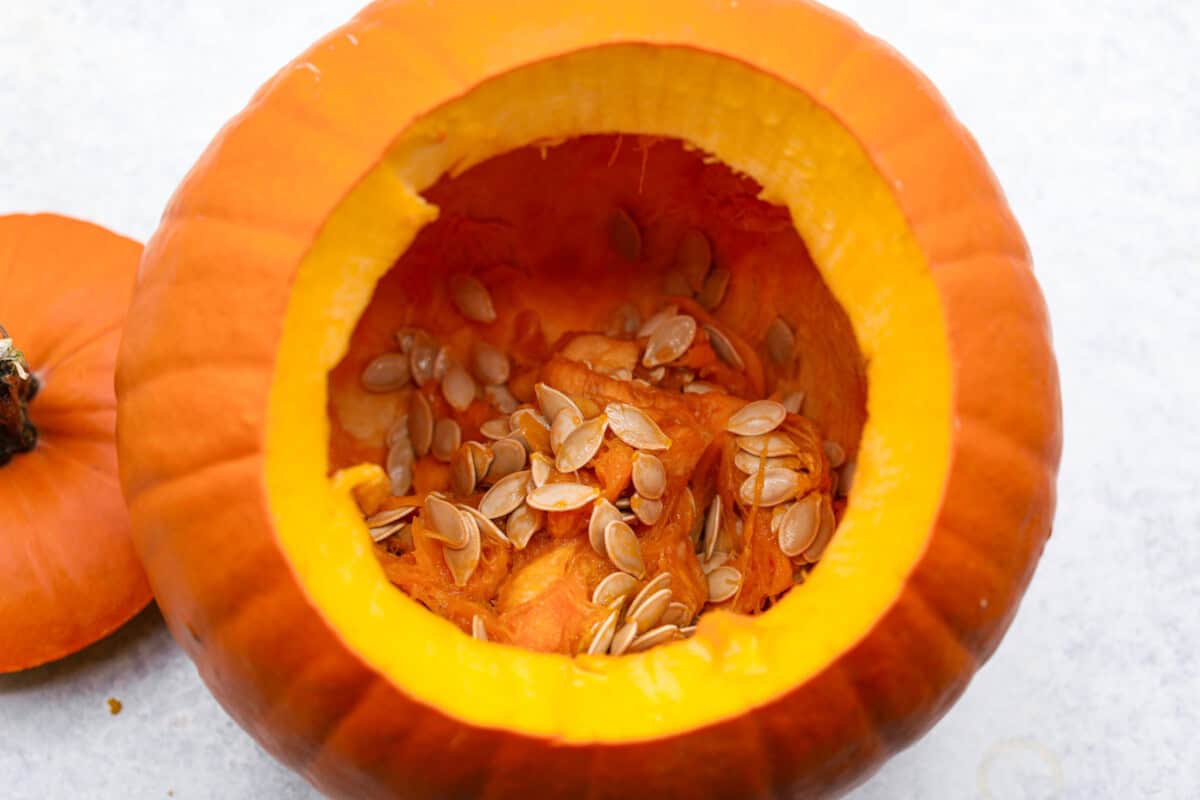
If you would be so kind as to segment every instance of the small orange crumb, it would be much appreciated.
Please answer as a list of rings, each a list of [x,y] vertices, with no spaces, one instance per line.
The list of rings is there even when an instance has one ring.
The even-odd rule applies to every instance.
[[[117,715],[122,712],[123,705],[120,700],[111,697],[106,700],[111,715]]]

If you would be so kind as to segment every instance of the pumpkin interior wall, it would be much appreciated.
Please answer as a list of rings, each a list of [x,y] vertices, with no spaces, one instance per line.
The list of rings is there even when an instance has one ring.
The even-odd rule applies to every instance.
[[[804,413],[853,457],[865,418],[866,386],[863,363],[846,316],[824,284],[784,208],[759,200],[759,185],[677,141],[634,136],[597,135],[513,151],[440,181],[423,195],[440,210],[437,220],[423,229],[378,286],[353,335],[347,355],[330,375],[331,470],[386,460],[386,433],[407,410],[408,392],[373,393],[363,390],[359,378],[365,365],[378,354],[397,349],[395,331],[408,325],[429,331],[461,363],[468,363],[473,342],[484,340],[510,353],[515,364],[510,387],[521,401],[530,401],[537,368],[559,335],[575,330],[605,330],[619,305],[632,302],[646,318],[673,292],[669,279],[680,240],[689,229],[702,230],[713,245],[714,265],[733,274],[722,302],[710,312],[724,330],[744,338],[759,354],[761,363],[750,365],[737,392],[752,400],[778,391],[805,391]],[[448,276],[462,271],[474,274],[489,287],[499,316],[485,326],[465,320],[450,301]],[[776,366],[763,350],[764,296],[796,332],[796,360]],[[609,221],[617,208],[630,213],[642,234],[641,256],[631,263],[615,252],[609,241]],[[448,468],[426,456],[416,473],[415,492],[443,486]],[[481,438],[476,427],[487,418],[462,420],[464,440]]]

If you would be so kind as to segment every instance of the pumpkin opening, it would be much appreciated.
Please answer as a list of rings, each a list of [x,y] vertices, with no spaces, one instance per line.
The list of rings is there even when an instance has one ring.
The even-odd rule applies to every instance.
[[[866,406],[864,366],[848,319],[820,277],[785,208],[762,200],[760,185],[678,140],[636,135],[595,135],[517,149],[442,179],[422,195],[440,211],[379,283],[330,382],[330,469],[377,463],[388,475],[359,488],[357,496],[388,579],[423,605],[479,638],[565,654],[635,652],[690,636],[700,614],[717,609],[751,614],[765,611],[806,578],[825,549],[843,510]],[[762,313],[763,292],[777,297],[772,314]]]
[[[462,721],[566,741],[629,741],[689,730],[737,715],[791,692],[867,636],[897,596],[928,543],[949,468],[951,374],[944,318],[929,267],[889,187],[851,132],[801,90],[729,57],[684,47],[614,44],[548,58],[489,78],[405,124],[371,168],[351,185],[338,187],[339,200],[297,266],[274,364],[267,420],[265,475],[274,535],[307,599],[349,649],[403,694]],[[560,154],[548,145],[546,162],[597,140],[575,139],[624,130],[623,151],[641,161],[637,137],[665,140],[650,148],[646,169],[682,141],[761,185],[763,199],[787,209],[793,229],[851,325],[869,385],[851,496],[835,537],[801,591],[792,591],[766,614],[705,613],[693,637],[625,657],[570,656],[479,642],[395,588],[382,568],[363,518],[362,495],[384,475],[377,451],[365,464],[331,472],[331,372],[349,354],[371,359],[395,344],[393,320],[376,333],[379,348],[369,352],[353,343],[354,332],[384,279],[438,215],[435,184],[497,158],[533,146],[567,141]],[[536,283],[539,293],[558,286],[561,296],[536,295],[547,331],[605,330],[611,309],[593,299],[610,295],[557,280]],[[777,282],[800,271],[762,263],[755,273],[759,341],[790,297]],[[803,409],[827,427],[820,434],[853,449],[856,429],[840,432],[834,424],[845,397],[814,389]],[[653,245],[655,226],[643,216],[634,185],[604,204],[580,203],[604,219],[624,207]],[[594,226],[541,239],[546,242],[583,242]],[[577,185],[544,201],[563,204],[587,187]],[[822,344],[805,350],[816,358],[838,351]],[[596,253],[610,255],[604,223]],[[853,373],[839,365],[817,383]],[[664,259],[671,242],[645,252]],[[498,313],[510,313],[503,297],[492,298]],[[826,418],[810,402],[830,402]],[[710,234],[721,256],[721,229]]]

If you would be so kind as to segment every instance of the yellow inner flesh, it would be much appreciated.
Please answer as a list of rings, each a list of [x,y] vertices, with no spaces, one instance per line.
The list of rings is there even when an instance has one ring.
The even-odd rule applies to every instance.
[[[802,683],[863,637],[895,598],[928,537],[948,469],[951,389],[946,331],[929,269],[891,193],[854,137],[808,96],[783,82],[728,59],[688,49],[623,44],[581,52],[522,68],[489,81],[413,124],[334,212],[299,270],[284,328],[271,397],[266,478],[277,536],[310,600],[351,649],[408,695],[464,722],[574,742],[635,740],[678,733],[742,713]],[[868,366],[868,410],[849,507],[833,542],[807,583],[761,617],[708,613],[694,638],[626,657],[567,657],[478,642],[396,590],[384,577],[350,489],[379,468],[362,466],[328,479],[327,372],[343,358],[355,323],[370,301],[374,286],[437,211],[419,196],[441,176],[529,143],[611,131],[684,139],[761,183],[766,200],[787,207],[820,272],[848,315]]]

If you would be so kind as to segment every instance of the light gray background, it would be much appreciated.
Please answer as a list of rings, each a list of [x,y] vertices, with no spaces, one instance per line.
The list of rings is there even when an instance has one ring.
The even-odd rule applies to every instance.
[[[1053,318],[1065,403],[1066,442],[1056,529],[1018,618],[1000,649],[945,720],[856,793],[855,798],[1200,798],[1200,631],[1200,508],[1197,344],[1200,340],[1200,54],[1200,4],[1194,0],[957,0],[839,0],[837,6],[898,47],[933,79],[981,142],[1030,239]],[[356,0],[0,0],[0,212],[48,209],[78,215],[137,238],[148,238],[173,188],[218,128],[276,68],[358,9]],[[313,791],[257,748],[211,699],[152,608],[113,638],[65,662],[0,680],[0,797],[18,800],[53,798],[308,798]],[[104,700],[113,695],[125,703],[124,713],[110,717]]]

